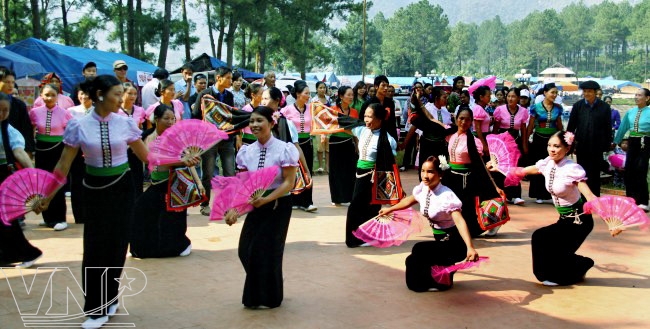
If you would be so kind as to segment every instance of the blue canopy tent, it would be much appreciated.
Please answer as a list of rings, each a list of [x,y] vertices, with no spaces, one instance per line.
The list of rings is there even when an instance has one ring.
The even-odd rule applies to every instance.
[[[221,67],[228,67],[227,63],[203,53],[189,62],[193,65],[194,72],[201,72],[214,70]],[[182,66],[170,72],[172,74],[176,73],[180,73]]]
[[[40,63],[37,62],[4,48],[0,48],[0,66],[4,66],[14,71],[18,79],[19,78],[29,76],[38,78],[47,72]]]
[[[112,63],[117,60],[124,60],[127,64],[129,68],[126,76],[133,81],[138,81],[137,76],[138,71],[153,73],[158,67],[121,53],[114,53],[91,49],[67,46],[48,42],[33,38],[29,38],[7,46],[6,49],[19,54],[40,63],[47,72],[54,72],[61,77],[64,90],[70,92],[76,83],[80,82],[83,78],[81,73],[83,67],[86,63],[91,61],[97,63],[97,71],[98,75],[106,74],[110,75],[114,75]]]
[[[245,80],[254,80],[263,78],[264,76],[265,75],[261,74],[255,72],[240,68],[237,68],[236,71],[240,72]]]

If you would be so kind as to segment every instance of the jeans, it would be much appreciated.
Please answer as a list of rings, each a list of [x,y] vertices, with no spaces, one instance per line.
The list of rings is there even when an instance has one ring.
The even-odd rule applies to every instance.
[[[211,181],[214,176],[215,172],[214,172],[216,157],[219,156],[221,160],[223,172],[223,176],[229,177],[230,176],[235,176],[235,136],[231,135],[229,139],[220,142],[201,155],[202,163],[201,162],[202,174],[202,182],[209,199],[201,204],[201,207],[208,206],[211,196]]]

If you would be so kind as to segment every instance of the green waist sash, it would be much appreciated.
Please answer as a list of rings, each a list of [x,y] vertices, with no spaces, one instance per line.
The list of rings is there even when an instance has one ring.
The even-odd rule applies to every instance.
[[[298,136],[300,139],[309,138],[311,137],[310,133],[306,132],[302,133],[298,133]]]
[[[470,164],[458,163],[449,163],[450,168],[453,170],[469,170],[471,169]]]
[[[153,180],[160,181],[168,179],[170,174],[169,175],[169,171],[160,172],[158,171],[154,171],[152,172],[151,173],[151,179]]]
[[[357,168],[362,169],[373,169],[375,165],[375,161],[358,160],[357,163]]]
[[[347,133],[341,132],[337,132],[339,133],[334,133],[330,135],[333,136],[344,138],[352,137],[353,135]]]
[[[555,207],[559,214],[562,215],[567,215],[571,214],[575,212],[581,212],[584,201],[582,198],[574,204],[569,206],[557,206]]]
[[[630,131],[630,137],[643,137],[650,136],[650,132],[640,132]]]
[[[121,165],[114,167],[95,167],[86,165],[86,173],[95,176],[114,176],[123,174],[127,170],[130,168],[128,162]]]
[[[556,128],[549,128],[543,127],[545,128],[540,127],[536,127],[535,130],[536,133],[547,135],[551,135],[557,132],[559,130]]]
[[[447,234],[444,230],[433,228],[432,229],[434,235]]]
[[[55,136],[39,134],[36,134],[36,140],[47,142],[55,143],[62,142],[63,140],[63,136]]]

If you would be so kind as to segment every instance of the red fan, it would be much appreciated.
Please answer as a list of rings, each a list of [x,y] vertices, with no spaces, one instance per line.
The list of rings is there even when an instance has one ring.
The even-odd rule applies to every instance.
[[[374,217],[361,225],[352,234],[359,239],[364,241],[375,247],[382,248],[393,246],[398,246],[405,242],[412,233],[420,232],[424,229],[423,220],[419,213],[410,208],[402,210],[394,211],[387,215]]]
[[[446,285],[450,285],[451,281],[450,274],[460,270],[464,270],[472,268],[477,267],[481,264],[489,260],[489,257],[480,256],[477,261],[465,261],[457,263],[453,265],[448,266],[434,265],[431,270],[432,276],[435,281],[440,284]]]
[[[41,169],[31,168],[27,168],[18,171],[7,178],[0,186],[0,217],[5,225],[11,225],[11,221],[16,219],[33,210],[40,200],[54,194],[66,181],[65,177],[61,178],[51,173]]]
[[[492,134],[487,136],[486,139],[488,146],[491,160],[502,174],[507,175],[511,168],[516,167],[521,154],[518,149],[516,142],[510,133],[506,132],[499,134]]]
[[[643,229],[647,229],[649,224],[647,215],[636,204],[634,199],[628,197],[605,195],[584,203],[583,209],[585,213],[594,213],[601,217],[608,226],[610,231],[621,230],[632,227],[639,226]]]
[[[212,181],[212,190],[215,194],[210,214],[210,221],[222,220],[231,213],[234,213],[238,217],[251,211],[255,208],[248,203],[248,200],[240,199],[238,201],[236,191],[239,187],[239,181],[236,177],[215,177]]]
[[[169,128],[162,134],[149,152],[148,159],[151,166],[156,166],[167,165],[181,162],[200,155],[220,141],[228,138],[228,135],[213,125],[196,119],[189,119],[180,121]]]

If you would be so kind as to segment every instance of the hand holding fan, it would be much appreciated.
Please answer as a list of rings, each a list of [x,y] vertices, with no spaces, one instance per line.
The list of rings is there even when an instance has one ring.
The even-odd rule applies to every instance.
[[[273,166],[271,167],[264,168],[254,171],[247,171],[238,173],[236,176],[239,180],[240,189],[236,192],[247,198],[247,202],[251,202],[261,197],[271,185],[281,170],[278,166]]]
[[[510,133],[505,132],[500,134],[492,134],[487,136],[486,139],[488,146],[491,159],[490,161],[494,164],[501,173],[505,175],[511,170],[509,169],[516,167],[521,154],[518,149],[516,142]]]
[[[432,276],[435,281],[440,284],[449,285],[451,284],[450,274],[457,271],[469,269],[474,267],[478,267],[480,264],[485,262],[489,260],[489,257],[481,256],[477,261],[465,261],[457,263],[453,265],[448,266],[434,265],[431,270]]]
[[[225,178],[223,177],[215,177],[212,181],[212,191],[216,194],[212,205],[209,220],[214,221],[226,219],[227,224],[230,225],[235,224],[236,218],[253,210],[254,208],[245,200],[241,199],[237,199],[237,195],[236,191],[239,187],[239,180],[234,177],[225,177],[227,180],[218,181],[217,178]],[[235,221],[231,219],[235,217]]]
[[[50,197],[57,192],[60,187],[64,185],[66,181],[66,177],[57,177],[56,175],[41,169],[31,168],[27,168],[18,171],[7,178],[0,186],[0,218],[5,225],[11,225],[11,221],[16,219],[33,210],[40,205],[40,201],[45,198]]]
[[[358,227],[353,233],[355,237],[375,247],[382,248],[393,246],[398,246],[405,242],[411,234],[422,231],[426,226],[422,225],[423,221],[418,212],[408,207],[408,209],[394,211],[387,215],[379,215],[369,220]]]
[[[641,226],[642,229],[647,229],[649,225],[647,214],[637,206],[634,199],[628,197],[605,195],[584,203],[583,209],[585,213],[594,213],[601,217],[608,227],[614,236],[629,227]]]

